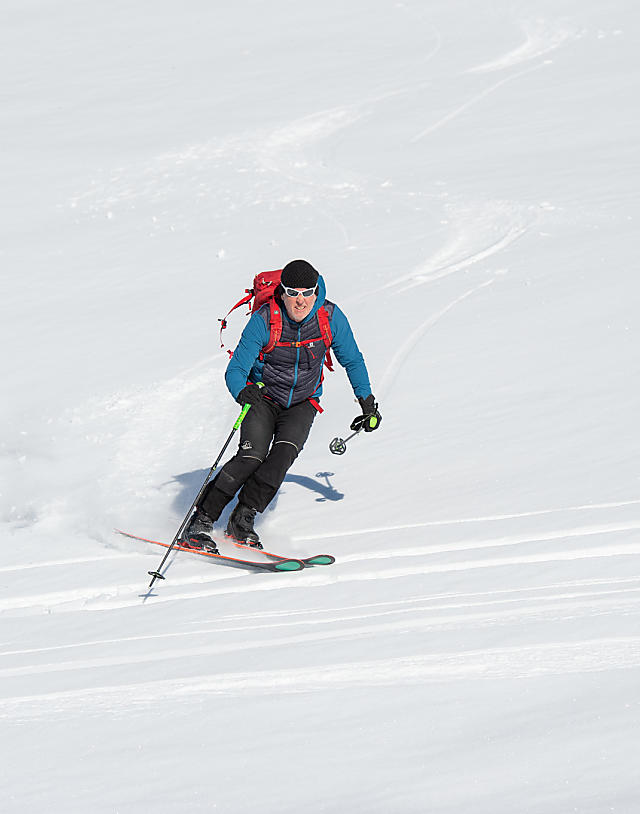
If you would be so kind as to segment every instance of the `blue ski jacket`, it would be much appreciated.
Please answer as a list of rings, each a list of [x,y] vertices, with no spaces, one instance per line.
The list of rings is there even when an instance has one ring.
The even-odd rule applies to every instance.
[[[264,305],[252,315],[243,332],[226,369],[225,378],[229,391],[235,399],[248,382],[263,382],[268,396],[281,406],[286,408],[310,398],[318,400],[322,392],[322,378],[325,347],[316,313],[323,304],[328,314],[332,338],[331,349],[337,360],[345,369],[356,397],[366,398],[371,392],[367,369],[347,318],[337,305],[327,300],[324,279],[320,276],[318,282],[318,295],[312,311],[299,324],[289,318],[285,308],[281,308],[283,326],[279,344],[269,354],[261,354],[270,337],[269,304]]]

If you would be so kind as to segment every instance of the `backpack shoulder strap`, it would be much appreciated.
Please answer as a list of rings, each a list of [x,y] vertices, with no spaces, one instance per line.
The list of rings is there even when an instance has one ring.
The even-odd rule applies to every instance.
[[[262,350],[262,354],[270,353],[274,349],[282,334],[282,318],[281,307],[274,297],[268,301],[269,309],[269,321],[270,335],[267,343]]]
[[[330,317],[328,312],[324,305],[318,309],[317,314],[321,335],[326,348],[325,362],[324,363],[328,370],[332,372],[334,368],[332,358],[330,353],[330,349],[332,342],[332,335],[330,323]]]
[[[332,337],[329,314],[324,306],[321,306],[318,310],[317,315],[322,339],[328,351],[332,342]]]

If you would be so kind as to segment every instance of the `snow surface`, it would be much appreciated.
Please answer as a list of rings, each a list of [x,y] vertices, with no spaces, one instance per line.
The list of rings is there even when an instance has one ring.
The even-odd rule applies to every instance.
[[[640,214],[638,5],[627,0],[384,1],[93,2],[5,0],[0,38],[2,433],[0,443],[0,713],[2,717],[0,808],[3,812],[314,812],[598,814],[640,811],[640,650],[639,295],[636,228]],[[328,453],[329,439],[346,433],[356,408],[343,370],[327,379],[323,416],[258,530],[271,548],[300,556],[329,551],[336,565],[282,575],[249,573],[178,554],[149,597],[145,588],[163,550],[114,535],[113,527],[170,540],[239,412],[222,384],[227,353],[218,347],[218,321],[256,272],[306,257],[324,273],[330,295],[348,314],[365,355],[384,419],[380,432],[353,440],[342,458]],[[232,345],[245,322],[238,312],[229,332]]]

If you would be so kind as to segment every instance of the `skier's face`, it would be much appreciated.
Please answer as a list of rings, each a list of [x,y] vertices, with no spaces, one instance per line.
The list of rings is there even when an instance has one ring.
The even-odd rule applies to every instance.
[[[317,294],[315,293],[308,297],[303,296],[302,289],[295,289],[299,292],[295,298],[283,293],[283,300],[287,313],[291,319],[297,322],[301,322],[309,314],[313,307],[317,298]]]

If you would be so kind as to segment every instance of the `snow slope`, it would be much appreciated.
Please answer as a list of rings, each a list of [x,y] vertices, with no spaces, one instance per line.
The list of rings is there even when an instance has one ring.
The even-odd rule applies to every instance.
[[[533,814],[637,812],[640,654],[639,293],[634,247],[639,207],[637,8],[629,2],[498,0],[490,5],[470,2],[236,2],[81,3],[7,0],[0,40],[2,213],[0,327],[3,390],[0,447],[0,714],[3,720],[0,801],[2,812],[419,812]],[[172,559],[164,582],[146,588],[163,550],[116,536],[114,527],[170,540],[239,412],[223,386],[226,352],[218,347],[218,321],[254,275],[298,256],[314,263],[349,317],[366,358],[384,419],[380,432],[354,439],[343,457],[329,455],[328,440],[345,433],[356,410],[343,370],[329,377],[311,439],[258,528],[270,548],[301,556],[329,550],[337,564],[290,574],[253,574],[183,554]],[[228,332],[232,346],[245,320],[237,313]]]

